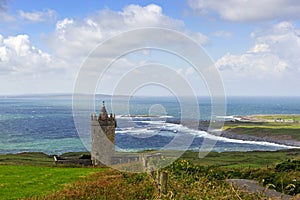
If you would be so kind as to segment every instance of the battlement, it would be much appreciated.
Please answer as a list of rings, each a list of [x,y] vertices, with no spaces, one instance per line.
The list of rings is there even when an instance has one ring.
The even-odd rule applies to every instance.
[[[101,127],[102,126],[112,126],[116,127],[117,126],[116,122],[115,115],[110,114],[110,116],[105,117],[107,118],[102,119],[101,115],[97,116],[95,113],[91,115],[91,121],[95,121],[94,122],[98,121]]]
[[[91,121],[97,121],[97,117],[96,113],[92,114],[91,115]]]

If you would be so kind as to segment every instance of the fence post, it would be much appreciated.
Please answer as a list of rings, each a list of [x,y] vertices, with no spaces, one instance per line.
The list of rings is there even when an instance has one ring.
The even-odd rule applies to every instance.
[[[160,176],[160,172],[161,174],[160,170],[156,170],[156,181],[158,188],[158,194],[159,198],[161,195],[161,191]]]
[[[148,167],[149,172],[154,180],[155,180],[155,175],[154,168],[150,166],[149,169]]]
[[[166,195],[167,193],[167,186],[168,178],[168,174],[167,172],[163,172],[163,170],[160,174],[160,182],[161,190],[162,194]]]

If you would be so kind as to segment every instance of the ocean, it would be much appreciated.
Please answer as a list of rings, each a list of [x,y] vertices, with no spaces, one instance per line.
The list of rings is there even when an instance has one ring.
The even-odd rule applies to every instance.
[[[91,140],[89,123],[83,123],[84,137],[78,133],[73,119],[72,106],[72,99],[68,96],[22,96],[18,97],[0,97],[0,154],[24,152],[43,152],[49,154],[60,154],[73,151],[89,151]],[[181,149],[180,145],[168,145],[179,135],[192,135],[194,140],[189,144],[188,149],[197,151],[200,149],[204,151],[211,150],[219,152],[232,151],[276,150],[290,148],[290,147],[273,143],[248,141],[229,139],[212,135],[204,131],[196,130],[191,129],[179,124],[169,123],[167,119],[180,118],[181,112],[179,103],[176,98],[166,97],[138,97],[134,98],[129,101],[130,106],[127,108],[128,101],[123,100],[121,97],[115,103],[119,109],[114,110],[117,118],[118,124],[116,131],[116,148],[120,151],[128,151],[155,150],[162,149],[166,147],[170,149]],[[300,97],[227,97],[226,116],[237,115],[266,114],[300,114]],[[200,120],[210,120],[211,110],[210,98],[199,98]],[[96,107],[95,113],[99,113],[102,100],[106,101],[107,110],[111,113],[110,100],[109,96],[97,96]],[[202,144],[206,141],[215,143],[212,149],[205,149]],[[89,122],[89,112],[84,121]],[[193,106],[187,111],[193,114]],[[128,117],[128,115],[135,115],[135,117]],[[155,115],[155,117],[148,116],[146,115]]]

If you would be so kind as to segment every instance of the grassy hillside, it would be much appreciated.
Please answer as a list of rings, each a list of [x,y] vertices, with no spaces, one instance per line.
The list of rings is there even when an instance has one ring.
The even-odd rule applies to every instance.
[[[224,126],[223,125],[223,130],[229,131],[234,133],[241,134],[250,135],[260,137],[267,137],[275,139],[279,139],[296,140],[300,141],[300,123],[296,122],[295,123],[279,122],[226,122]]]

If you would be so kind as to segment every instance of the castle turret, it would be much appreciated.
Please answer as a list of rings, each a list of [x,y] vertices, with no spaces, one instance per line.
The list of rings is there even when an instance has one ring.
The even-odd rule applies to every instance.
[[[105,102],[103,101],[102,107],[100,111],[99,118],[101,117],[101,119],[107,119],[108,117],[107,110],[106,112]]]
[[[91,158],[94,165],[106,165],[111,164],[111,159],[115,152],[115,128],[117,125],[115,117],[115,115],[110,114],[110,117],[107,113],[106,106],[105,108],[105,103],[103,100],[103,104],[99,114],[98,119],[96,114],[92,115],[91,120],[92,141]]]

